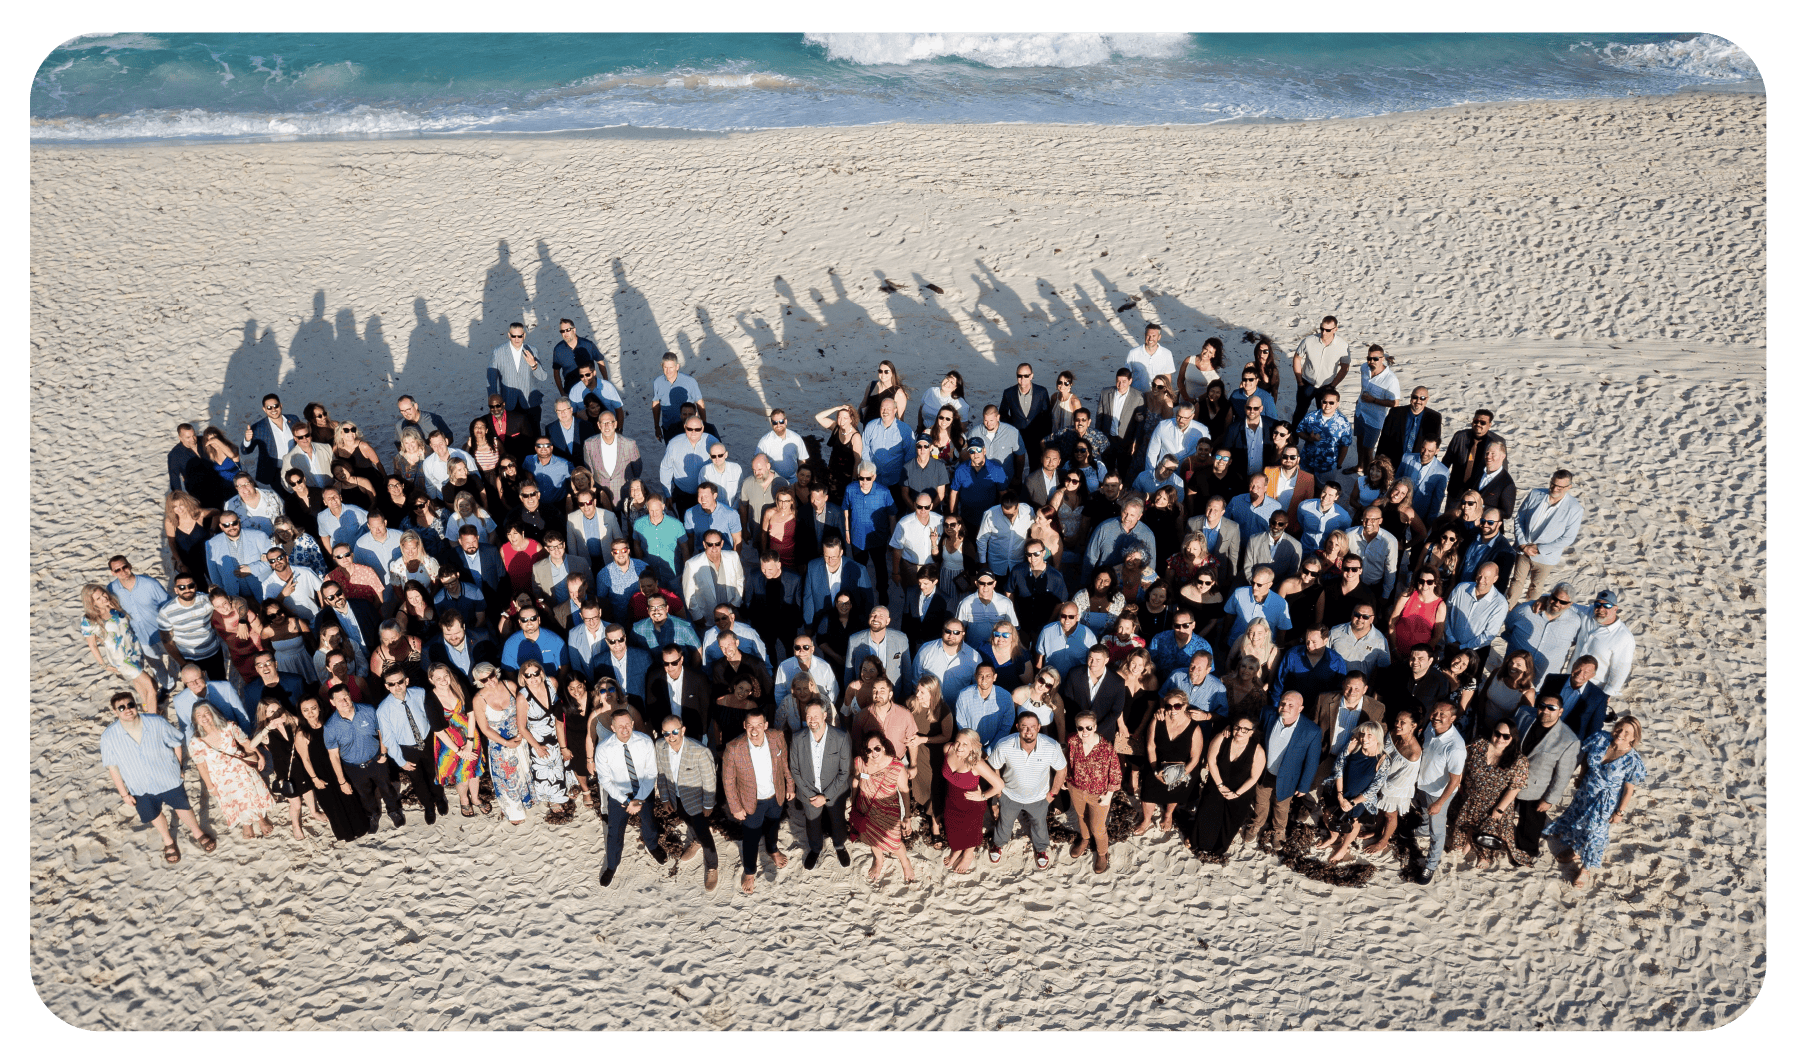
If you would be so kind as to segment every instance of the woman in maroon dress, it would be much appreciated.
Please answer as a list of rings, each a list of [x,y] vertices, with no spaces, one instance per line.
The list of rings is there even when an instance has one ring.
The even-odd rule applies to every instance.
[[[948,851],[944,864],[951,872],[963,874],[971,871],[978,851],[982,848],[984,821],[988,802],[1003,793],[1003,780],[985,763],[979,732],[969,728],[960,730],[946,748],[942,769],[946,789],[943,810],[943,817]],[[991,785],[991,791],[982,790],[982,781]]]

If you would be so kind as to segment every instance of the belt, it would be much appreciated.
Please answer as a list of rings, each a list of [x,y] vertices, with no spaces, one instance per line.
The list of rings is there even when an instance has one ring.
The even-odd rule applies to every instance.
[[[364,767],[378,760],[378,753],[376,756],[361,762],[351,762],[345,761],[344,764],[349,767]]]

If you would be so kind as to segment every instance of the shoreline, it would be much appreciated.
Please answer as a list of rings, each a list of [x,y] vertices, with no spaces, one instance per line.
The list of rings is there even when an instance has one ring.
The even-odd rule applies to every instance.
[[[790,126],[716,130],[624,125],[535,131],[410,131],[366,134],[171,138],[125,138],[110,140],[29,140],[30,149],[72,147],[95,149],[191,148],[239,145],[378,143],[397,141],[442,141],[446,142],[600,140],[713,140],[741,136],[893,128],[930,129],[998,128],[1064,131],[1087,130],[1191,130],[1248,126],[1298,126],[1381,120],[1402,120],[1441,113],[1461,113],[1557,102],[1571,106],[1626,100],[1670,100],[1692,95],[1767,95],[1762,78],[1740,82],[1688,85],[1670,93],[1650,95],[1544,97],[1523,97],[1499,101],[1482,101],[1350,116],[1316,118],[1249,117],[1219,119],[1213,122],[1135,124],[1012,122],[925,123],[906,121],[817,126]]]

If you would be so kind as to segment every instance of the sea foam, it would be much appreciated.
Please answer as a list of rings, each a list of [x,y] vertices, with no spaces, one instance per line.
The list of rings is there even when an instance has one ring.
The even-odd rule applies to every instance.
[[[1662,72],[1719,80],[1741,80],[1760,77],[1758,68],[1744,50],[1732,42],[1711,34],[1700,34],[1688,40],[1627,45],[1609,44],[1599,52],[1600,61],[1615,68]]]
[[[824,48],[829,58],[865,65],[906,65],[938,58],[957,57],[991,67],[1074,67],[1100,65],[1115,56],[1143,58],[1172,58],[1185,54],[1191,39],[1186,33],[1143,33],[1121,34],[1073,33],[995,34],[917,33],[807,33],[804,41]]]

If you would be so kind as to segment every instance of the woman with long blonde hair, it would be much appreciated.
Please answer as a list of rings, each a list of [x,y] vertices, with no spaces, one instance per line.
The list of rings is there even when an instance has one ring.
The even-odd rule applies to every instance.
[[[115,595],[103,585],[89,582],[80,589],[84,615],[80,625],[81,633],[94,658],[104,669],[131,684],[145,712],[157,712],[157,685],[135,634],[129,615],[124,612]]]

